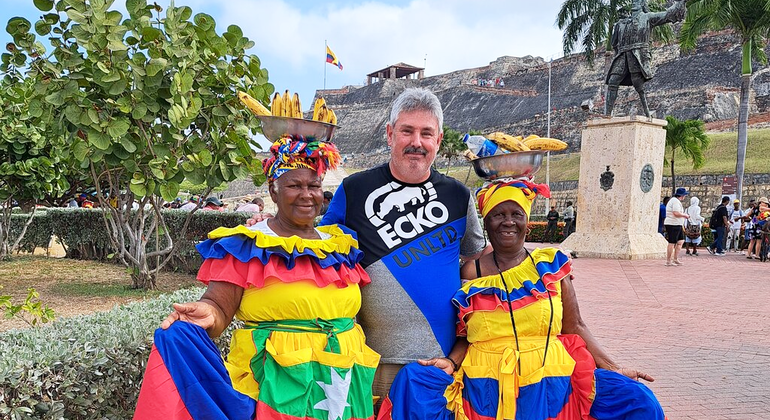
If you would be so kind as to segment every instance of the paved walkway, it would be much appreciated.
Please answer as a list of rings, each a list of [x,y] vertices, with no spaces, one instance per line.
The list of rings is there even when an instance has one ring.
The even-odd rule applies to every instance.
[[[738,419],[770,419],[770,262],[762,263],[733,252],[723,257],[710,255],[701,247],[702,254],[696,257],[682,254],[680,258],[684,265],[667,267],[662,260],[646,260],[626,261],[576,258],[573,264],[575,277],[574,284],[583,318],[599,341],[618,364],[643,370],[657,379],[650,385],[663,405],[669,420]],[[542,244],[527,244],[531,248]]]

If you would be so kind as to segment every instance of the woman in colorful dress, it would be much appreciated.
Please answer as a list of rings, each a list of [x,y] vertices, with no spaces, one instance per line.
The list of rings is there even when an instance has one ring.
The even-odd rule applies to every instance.
[[[353,236],[335,225],[315,228],[313,222],[323,203],[322,179],[327,169],[334,168],[341,158],[333,144],[285,137],[271,145],[271,156],[262,163],[269,182],[269,192],[278,209],[275,216],[250,227],[217,228],[197,247],[204,259],[197,278],[209,286],[199,301],[174,305],[174,309],[157,331],[135,415],[136,419],[354,419],[373,418],[372,381],[380,356],[366,346],[364,334],[354,319],[361,305],[360,288],[371,281],[358,262],[363,257]],[[234,331],[225,363],[209,337],[217,337],[229,326],[234,316],[245,325]]]
[[[477,197],[486,230],[494,251],[461,267],[461,277],[468,280],[452,299],[459,311],[458,335],[467,337],[469,348],[456,376],[462,383],[462,402],[456,409],[457,419],[628,419],[651,420],[664,419],[662,408],[651,391],[637,380],[653,381],[652,377],[638,370],[620,367],[604,351],[581,318],[571,279],[571,266],[568,256],[554,248],[527,250],[524,245],[531,205],[537,193],[549,197],[547,186],[519,180],[490,184],[478,191]]]

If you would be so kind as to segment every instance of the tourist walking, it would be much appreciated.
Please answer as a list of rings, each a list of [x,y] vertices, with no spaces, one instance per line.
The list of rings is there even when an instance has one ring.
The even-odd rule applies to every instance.
[[[708,225],[715,233],[713,242],[707,249],[710,254],[721,256],[725,255],[724,247],[725,233],[726,229],[729,225],[727,206],[730,200],[729,196],[724,196],[721,201],[721,202],[714,210]]]
[[[735,252],[738,252],[740,247],[740,233],[745,213],[740,207],[740,200],[736,199],[733,202],[733,208],[730,209],[728,213],[729,227],[729,231],[727,234],[726,251],[731,249]]]
[[[678,258],[678,256],[684,242],[684,233],[683,226],[685,222],[690,217],[684,211],[681,201],[688,193],[685,188],[680,187],[676,189],[674,197],[670,198],[666,207],[666,216],[664,223],[668,244],[666,256],[666,266],[677,266],[682,265]]]
[[[698,245],[702,242],[702,225],[705,219],[701,216],[701,208],[699,205],[699,199],[696,197],[691,197],[690,201],[690,205],[687,209],[686,212],[689,217],[685,225],[685,245],[686,255],[699,256],[697,249]]]

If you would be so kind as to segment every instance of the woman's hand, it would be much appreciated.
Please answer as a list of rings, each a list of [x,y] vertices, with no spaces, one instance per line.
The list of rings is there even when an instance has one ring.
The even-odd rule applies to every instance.
[[[185,321],[199,326],[206,330],[214,326],[216,321],[217,311],[213,306],[205,302],[199,301],[181,304],[177,303],[173,304],[174,311],[170,314],[167,317],[161,324],[161,329],[167,329],[176,321]]]
[[[455,371],[454,364],[446,357],[440,357],[442,358],[420,359],[416,360],[420,365],[427,366],[434,366],[442,370],[449,375],[452,375]]]
[[[625,376],[638,381],[638,380],[643,379],[649,382],[653,382],[655,379],[651,376],[641,371],[635,369],[629,368],[617,368],[617,372]]]

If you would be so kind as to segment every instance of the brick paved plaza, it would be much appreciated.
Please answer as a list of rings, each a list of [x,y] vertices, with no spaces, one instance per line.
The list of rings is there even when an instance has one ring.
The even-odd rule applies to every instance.
[[[643,370],[655,377],[656,381],[650,385],[663,405],[669,420],[738,419],[770,419],[770,263],[747,259],[742,255],[731,253],[724,257],[712,256],[702,249],[699,257],[681,255],[682,266],[665,267],[663,260],[647,260],[627,261],[578,258],[574,260],[575,286],[583,319],[618,364]],[[541,244],[527,244],[530,249]]]

